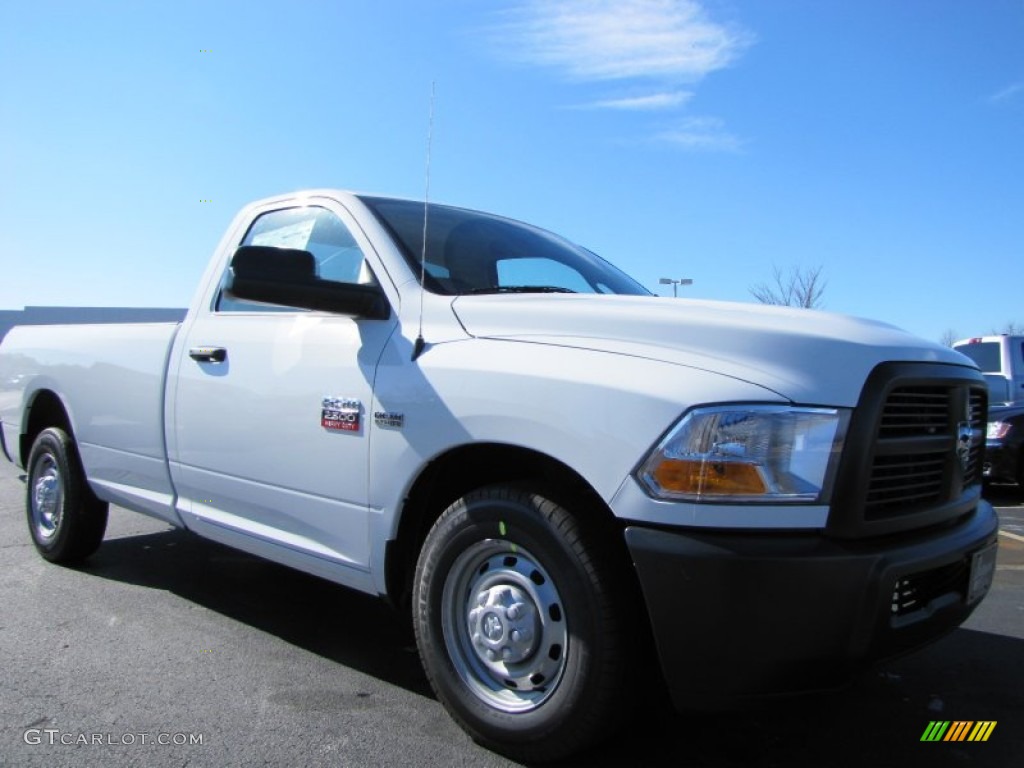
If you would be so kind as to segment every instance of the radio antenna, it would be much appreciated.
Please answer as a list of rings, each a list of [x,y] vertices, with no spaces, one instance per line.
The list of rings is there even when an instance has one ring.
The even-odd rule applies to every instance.
[[[420,282],[421,286],[418,327],[418,333],[411,358],[414,362],[422,353],[426,345],[423,334],[423,321],[426,267],[430,182],[430,171],[435,93],[435,82],[431,81],[431,85],[427,143],[425,188],[424,199],[423,234],[421,256],[421,269]]]

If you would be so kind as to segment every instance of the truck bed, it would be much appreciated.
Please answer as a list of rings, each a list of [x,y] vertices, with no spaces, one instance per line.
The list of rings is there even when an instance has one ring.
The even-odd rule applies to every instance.
[[[96,496],[113,503],[129,505],[174,522],[173,493],[166,461],[163,408],[168,356],[179,327],[178,323],[133,323],[123,324],[40,326],[18,326],[10,331],[4,341],[5,359],[17,362],[21,378],[0,394],[0,417],[6,449],[21,467],[27,458],[19,444],[23,418],[30,418],[36,395],[42,389],[56,393],[68,415],[86,473]]]

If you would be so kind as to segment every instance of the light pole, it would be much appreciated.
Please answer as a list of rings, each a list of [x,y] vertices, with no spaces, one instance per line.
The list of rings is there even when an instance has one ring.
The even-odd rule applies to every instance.
[[[675,279],[662,277],[664,278],[660,278],[659,283],[665,285],[671,284],[673,287],[673,298],[677,297],[677,289],[679,285],[687,286],[693,284],[693,280],[689,278]]]

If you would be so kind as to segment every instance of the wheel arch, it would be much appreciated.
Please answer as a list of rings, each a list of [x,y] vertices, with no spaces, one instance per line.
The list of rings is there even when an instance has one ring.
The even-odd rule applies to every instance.
[[[19,442],[19,457],[22,467],[26,464],[33,444],[40,433],[44,430],[51,427],[57,427],[66,432],[71,439],[75,439],[74,431],[68,410],[59,395],[51,389],[41,389],[34,393],[26,411],[23,430]]]
[[[403,609],[408,603],[418,554],[430,528],[451,503],[473,490],[501,483],[531,485],[533,490],[543,490],[552,500],[572,509],[584,507],[593,512],[582,522],[614,540],[623,557],[629,559],[622,533],[623,524],[589,482],[571,467],[547,454],[526,447],[499,443],[471,443],[452,448],[437,457],[424,467],[414,481],[402,505],[396,535],[388,544],[385,559],[385,583],[388,601]]]

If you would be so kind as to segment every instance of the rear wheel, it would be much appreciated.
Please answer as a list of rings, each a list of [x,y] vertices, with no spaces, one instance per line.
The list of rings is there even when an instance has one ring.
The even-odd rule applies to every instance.
[[[538,494],[502,485],[471,493],[450,506],[429,531],[418,561],[414,590],[414,620],[420,656],[437,696],[456,720],[479,743],[514,758],[529,761],[558,759],[578,750],[607,733],[615,714],[628,707],[622,701],[625,659],[622,600],[606,542],[589,531],[567,509]]]
[[[36,548],[45,559],[59,563],[74,563],[86,558],[96,550],[101,543],[107,523],[108,505],[97,499],[88,486],[73,442],[66,432],[58,428],[49,428],[40,433],[33,444],[27,466],[26,510],[29,529]]]

